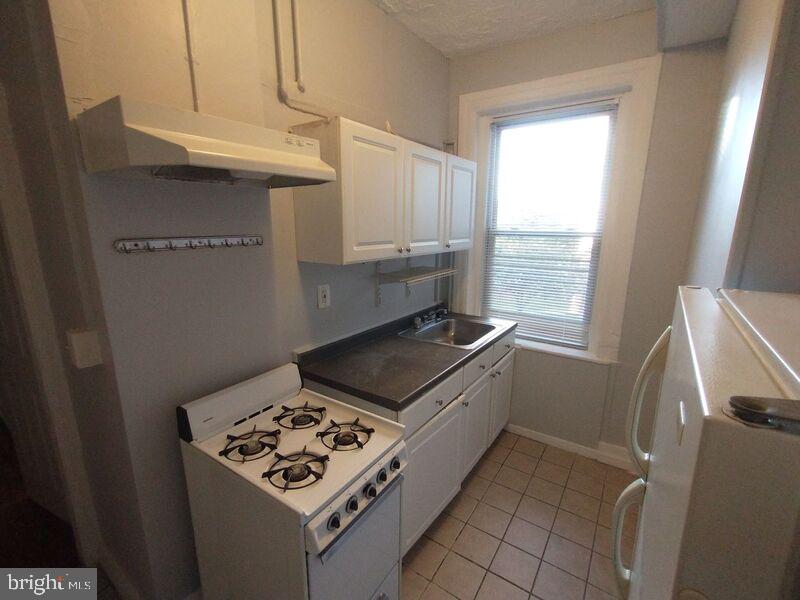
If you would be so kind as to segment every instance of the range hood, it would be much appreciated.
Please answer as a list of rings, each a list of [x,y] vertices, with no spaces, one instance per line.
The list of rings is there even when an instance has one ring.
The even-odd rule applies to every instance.
[[[90,173],[115,172],[122,174],[144,172],[155,177],[234,184],[242,183],[273,188],[320,184],[337,179],[335,170],[320,159],[320,141],[223,118],[116,96],[78,115],[77,120],[86,171]]]

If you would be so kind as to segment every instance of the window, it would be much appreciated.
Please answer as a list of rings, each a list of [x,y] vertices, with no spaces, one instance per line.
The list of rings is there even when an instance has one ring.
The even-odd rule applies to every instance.
[[[616,100],[493,119],[491,126],[482,306],[485,314],[519,322],[517,334],[519,338],[587,350],[597,281],[617,110]]]

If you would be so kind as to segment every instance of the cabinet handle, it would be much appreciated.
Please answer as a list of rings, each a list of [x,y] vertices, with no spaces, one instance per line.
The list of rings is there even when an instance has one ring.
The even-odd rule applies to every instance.
[[[405,250],[401,247],[402,248],[397,248],[398,253],[401,253],[401,255],[404,251]]]
[[[446,243],[445,246],[446,248],[450,248],[451,246],[451,244],[450,243]]]
[[[479,367],[481,370],[485,370],[486,369],[486,365],[479,365]]]
[[[464,407],[468,407],[469,406],[469,402],[467,401],[463,401],[462,404]]]
[[[494,378],[498,375],[497,374],[496,372],[492,372],[491,374],[490,372],[490,376],[493,378]]]
[[[502,371],[498,370],[497,369],[496,373],[498,376],[502,374]]]
[[[407,253],[411,253],[412,249],[410,246],[408,247],[406,247],[405,250]]]
[[[443,400],[441,399],[439,399],[435,401],[438,406],[442,406],[443,404]]]
[[[511,344],[505,344],[505,348],[508,349],[512,348],[511,347]]]

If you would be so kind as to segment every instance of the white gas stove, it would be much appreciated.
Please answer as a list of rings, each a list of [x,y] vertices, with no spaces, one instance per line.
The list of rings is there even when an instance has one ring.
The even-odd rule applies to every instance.
[[[397,595],[399,550],[399,487],[407,460],[401,425],[302,388],[297,366],[289,364],[178,408],[178,422],[204,597],[347,598],[372,598],[377,592],[390,599]]]

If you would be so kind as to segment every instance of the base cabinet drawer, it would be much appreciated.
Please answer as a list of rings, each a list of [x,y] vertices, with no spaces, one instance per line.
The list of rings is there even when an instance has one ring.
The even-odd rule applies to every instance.
[[[411,437],[421,427],[458,396],[460,395],[463,389],[463,367],[435,387],[416,400],[408,407],[398,413],[398,421],[405,426],[405,438]]]
[[[495,363],[514,348],[515,336],[515,330],[512,330],[505,335],[499,340],[493,344],[492,351],[492,362]]]
[[[468,388],[482,376],[488,374],[493,363],[493,347],[489,347],[475,358],[465,365],[464,370],[464,381],[463,383],[464,389]]]
[[[461,466],[461,425],[460,421],[462,404],[456,400],[407,440],[408,462],[404,472],[401,503],[401,548],[403,555],[407,552],[459,491],[462,479]]]

